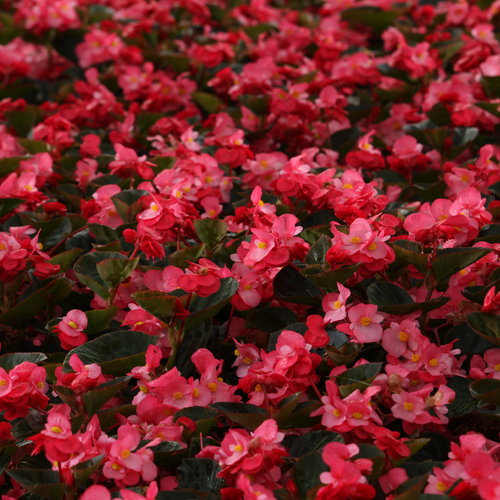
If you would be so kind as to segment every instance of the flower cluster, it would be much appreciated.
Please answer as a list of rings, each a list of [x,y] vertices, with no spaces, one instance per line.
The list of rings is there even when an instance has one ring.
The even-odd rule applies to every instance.
[[[105,0],[6,0],[0,12],[0,414],[0,495],[3,500],[22,498],[92,499],[221,498],[225,500],[419,498],[427,495],[445,498],[493,500],[500,499],[498,413],[500,402],[500,72],[500,0]]]

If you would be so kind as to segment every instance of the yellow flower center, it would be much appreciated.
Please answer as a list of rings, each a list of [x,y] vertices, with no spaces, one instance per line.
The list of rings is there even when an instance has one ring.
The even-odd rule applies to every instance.
[[[436,484],[436,488],[440,491],[446,491],[447,489],[447,485],[441,481],[438,481]]]
[[[121,452],[121,457],[124,459],[128,458],[131,454],[130,450],[126,449]]]
[[[435,358],[434,358],[429,361],[429,365],[432,367],[436,367],[439,363],[439,361]]]
[[[77,323],[73,321],[69,321],[68,323],[71,328],[75,329],[79,328],[78,327]]]
[[[369,317],[365,316],[360,319],[360,324],[363,326],[369,326],[371,323],[371,319]]]
[[[111,466],[112,469],[116,471],[119,471],[121,469],[121,465],[117,463],[113,463]]]
[[[351,243],[355,244],[359,244],[361,242],[361,238],[357,236],[351,238]]]
[[[369,246],[368,244],[368,250],[373,251],[377,249],[377,244],[374,242],[372,242],[372,244],[371,242]]]
[[[410,402],[405,402],[403,405],[405,410],[408,411],[412,411],[414,408],[414,404]]]
[[[263,388],[261,384],[257,384],[254,388],[254,389],[256,392],[260,392],[264,389]]]
[[[178,391],[173,393],[173,397],[175,400],[179,400],[183,398],[184,396],[184,394],[182,392]]]
[[[8,384],[7,380],[3,379],[0,379],[0,386],[4,386]]]
[[[336,407],[332,412],[335,417],[337,417],[341,416],[341,413]]]
[[[360,412],[354,412],[353,414],[352,412],[352,417],[356,419],[361,419],[363,416],[364,415]]]
[[[57,426],[53,426],[49,429],[54,433],[59,434],[63,433],[63,429],[61,427]]]
[[[409,334],[408,333],[404,331],[400,331],[399,334],[399,340],[402,342],[407,342],[409,338]]]
[[[242,452],[243,450],[243,446],[239,444],[238,444],[233,447],[233,451],[238,452]]]
[[[353,185],[349,183],[347,183],[343,185],[343,188],[346,189],[352,189],[353,187]]]
[[[500,371],[500,363],[498,363],[494,366],[494,370],[496,371]]]
[[[333,302],[332,307],[333,305],[333,308],[337,310],[341,308],[342,304],[341,301],[337,300],[338,301]]]
[[[416,353],[414,353],[411,358],[411,359],[413,362],[417,362],[419,361],[421,357],[420,354]]]
[[[216,382],[212,382],[207,385],[207,386],[210,392],[216,392],[218,387],[218,384]]]

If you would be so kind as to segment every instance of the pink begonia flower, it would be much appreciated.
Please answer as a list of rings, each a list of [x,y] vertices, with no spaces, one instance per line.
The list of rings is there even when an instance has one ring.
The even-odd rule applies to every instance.
[[[87,488],[80,498],[80,500],[111,500],[111,494],[107,488],[101,485],[93,485]]]
[[[351,294],[350,290],[345,287],[341,284],[337,282],[338,293],[333,292],[325,295],[322,301],[322,307],[325,313],[324,319],[325,323],[331,323],[342,320],[346,317],[346,303]]]
[[[381,314],[377,314],[378,309],[376,305],[370,304],[358,304],[358,305],[351,307],[348,312],[348,317],[351,322],[348,329],[352,332],[351,334],[355,337],[356,341],[361,343],[376,342],[380,341],[382,337],[383,329],[380,324],[383,320],[383,316]]]

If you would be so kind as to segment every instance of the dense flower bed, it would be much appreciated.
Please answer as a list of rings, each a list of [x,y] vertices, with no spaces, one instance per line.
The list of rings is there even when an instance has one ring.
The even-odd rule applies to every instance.
[[[105,0],[5,0],[0,3],[0,341],[0,490],[3,499],[97,500],[272,499],[500,499],[499,433],[500,375],[500,146],[500,0]]]

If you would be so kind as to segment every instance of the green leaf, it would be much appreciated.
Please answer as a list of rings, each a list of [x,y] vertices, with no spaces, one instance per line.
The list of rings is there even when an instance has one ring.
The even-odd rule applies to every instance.
[[[389,242],[396,254],[397,258],[408,264],[412,264],[418,269],[423,272],[427,271],[428,263],[427,256],[422,253],[422,248],[418,243],[408,240],[397,240],[393,242]]]
[[[188,451],[186,447],[175,441],[163,441],[158,445],[150,448],[154,454],[154,462],[158,467],[171,468],[177,468],[183,460],[187,457]]]
[[[84,482],[98,469],[104,459],[104,455],[99,455],[95,457],[84,461],[72,467],[73,476],[74,476],[76,483],[83,486]]]
[[[59,302],[67,296],[71,292],[72,288],[71,284],[68,279],[61,278],[50,281],[39,288],[27,297],[21,300],[14,306],[8,310],[0,314],[0,324],[5,324],[11,326],[19,326],[29,321],[43,308],[47,306],[49,301],[55,303]]]
[[[199,219],[194,221],[194,225],[195,231],[197,235],[201,242],[206,244],[208,247],[212,247],[219,242],[226,236],[227,232],[227,227],[226,223],[221,220],[215,219],[205,218],[207,219]]]
[[[184,460],[177,470],[178,478],[178,488],[183,489],[198,490],[196,491],[218,493],[223,484],[223,480],[217,476],[221,470],[218,463],[214,460],[203,458],[190,458]]]
[[[261,408],[250,404],[242,403],[222,402],[224,403],[215,403],[211,405],[211,407],[222,413],[227,419],[250,430],[254,430],[263,422],[267,419],[267,413]]]
[[[72,230],[71,222],[68,217],[57,217],[45,222],[38,224],[38,228],[41,230],[40,237],[44,249],[50,249],[62,241],[71,234]]]
[[[13,110],[5,112],[5,117],[6,115],[8,125],[14,129],[19,137],[26,137],[40,118],[42,117],[42,112],[37,108],[33,106],[28,106],[23,110]]]
[[[476,410],[478,403],[472,396],[469,388],[471,380],[469,379],[457,376],[453,376],[448,379],[447,386],[455,392],[455,398],[451,403],[447,405],[449,418],[459,417],[470,413]]]
[[[52,264],[61,266],[61,271],[65,271],[70,268],[78,257],[84,251],[80,248],[74,248],[60,253],[51,258],[49,261]]]
[[[84,406],[87,411],[88,416],[92,416],[100,410],[104,404],[112,398],[115,394],[128,385],[130,377],[126,376],[117,378],[102,384],[96,388],[83,393],[82,397]]]
[[[488,341],[498,345],[500,345],[500,317],[497,315],[489,314],[478,312],[474,312],[466,315],[466,320],[469,326],[482,337]]]
[[[364,443],[359,443],[359,453],[353,459],[364,458],[369,459],[373,462],[373,467],[371,472],[369,476],[372,479],[377,479],[382,473],[384,468],[385,462],[385,456],[384,452],[377,447],[373,445]]]
[[[484,352],[487,349],[494,347],[491,343],[481,337],[478,337],[477,333],[466,323],[461,323],[449,329],[446,333],[444,339],[444,343],[449,343],[455,340],[454,347],[460,349],[462,354],[475,354]]]
[[[20,144],[31,154],[34,154],[44,152],[49,152],[49,145],[44,142],[32,139],[27,139],[23,138],[19,140]]]
[[[116,314],[118,309],[115,307],[110,307],[112,308],[97,310],[90,310],[85,313],[87,317],[88,321],[88,325],[84,332],[88,335],[93,335],[101,332],[107,329],[114,318]]]
[[[137,214],[143,209],[142,205],[141,198],[149,194],[147,191],[141,190],[125,190],[111,197],[111,199],[118,213],[125,224],[135,223]]]
[[[130,276],[137,266],[139,262],[139,257],[135,257],[134,259],[128,259],[124,256],[121,258],[111,258],[100,261],[96,264],[96,268],[99,275],[103,280],[107,284],[112,288],[116,288],[121,283]]]
[[[6,158],[0,158],[0,177],[4,177],[13,172],[17,170],[21,161],[25,159],[21,157],[8,157]]]
[[[394,24],[397,14],[396,12],[375,7],[369,6],[360,6],[346,9],[342,11],[341,16],[342,19],[354,25],[362,25],[371,28],[374,32],[378,34],[382,33],[385,29]]]
[[[16,208],[23,203],[23,200],[14,198],[0,198],[0,218],[3,217],[11,212]]]
[[[493,99],[500,98],[500,76],[483,76],[481,79],[481,83],[485,91],[489,98]]]
[[[319,264],[323,265],[325,262],[327,251],[332,247],[331,238],[325,235],[320,235],[319,239],[314,243],[306,256],[305,261],[306,264]]]
[[[181,372],[183,376],[187,377],[191,375],[195,369],[194,365],[191,361],[191,357],[196,350],[206,347],[212,332],[211,323],[210,321],[206,321],[197,325],[193,328],[186,329],[176,355],[175,360],[175,364]]]
[[[247,327],[261,330],[267,332],[271,332],[285,328],[288,325],[297,322],[297,317],[295,313],[289,309],[278,307],[266,307],[264,308],[255,310],[247,321]]]
[[[500,406],[500,380],[492,378],[487,378],[485,379],[478,380],[470,384],[470,390],[473,397],[482,401],[485,401],[496,406]]]
[[[127,257],[117,252],[103,252],[99,251],[97,252],[87,253],[78,259],[73,268],[77,277],[80,282],[88,287],[103,299],[107,299],[109,295],[109,286],[103,279],[101,275],[98,271],[97,265],[101,262],[110,259],[119,259],[124,261],[128,261]]]
[[[301,273],[312,283],[328,291],[337,290],[337,283],[343,284],[355,273],[359,266],[360,265],[355,265],[342,267],[333,271],[319,272],[315,272],[316,270],[311,267],[307,267],[301,270]]]
[[[207,297],[203,297],[195,296],[191,302],[189,309],[191,313],[186,320],[185,327],[186,329],[190,329],[211,318],[225,306],[229,302],[231,298],[237,291],[239,287],[238,281],[233,278],[224,278],[220,280],[220,287],[217,292]]]
[[[413,300],[407,292],[399,286],[389,282],[375,282],[368,286],[367,291],[367,295],[370,303],[379,306],[386,306],[406,304],[412,304]]]
[[[196,262],[203,254],[206,248],[205,244],[202,244],[184,248],[169,255],[169,260],[170,264],[183,269],[189,266],[191,262]]]
[[[242,104],[256,115],[259,116],[265,116],[269,111],[270,95],[241,95],[238,99]],[[253,28],[256,26],[252,26],[249,28]]]
[[[322,449],[327,444],[331,442],[344,442],[344,440],[339,433],[323,430],[314,430],[297,438],[290,447],[290,456],[297,458],[299,458],[307,453]]]
[[[342,396],[345,397],[357,389],[358,389],[362,392],[368,387],[369,387],[372,381],[382,368],[382,363],[367,363],[349,369],[337,376],[336,381]]]
[[[144,291],[135,292],[132,296],[139,306],[151,314],[165,323],[170,323],[175,307],[176,297],[161,291],[153,290],[146,290]]]
[[[218,413],[216,410],[205,407],[193,406],[184,408],[176,412],[174,418],[175,421],[182,417],[186,417],[192,420],[196,425],[196,430],[194,435],[199,435],[199,433],[206,435],[212,428],[216,424]]]
[[[20,352],[16,353],[5,354],[0,357],[0,367],[8,371],[14,368],[23,362],[28,361],[37,364],[42,362],[46,360],[47,356],[45,354],[38,352]]]
[[[322,485],[320,478],[321,473],[324,472],[329,471],[329,467],[323,462],[320,451],[317,452],[313,452],[303,456],[295,465],[293,474],[295,483],[300,496],[300,498],[314,498],[308,495],[308,494],[312,489]]]
[[[435,259],[432,265],[433,274],[440,283],[446,282],[452,275],[458,272],[462,269],[472,264],[492,251],[488,248],[468,247],[457,247],[455,248],[451,248],[439,250]]]
[[[478,102],[474,104],[480,108],[485,110],[492,114],[498,118],[500,118],[500,106],[498,103],[482,102]]]
[[[116,230],[108,226],[99,224],[92,223],[87,225],[91,234],[96,240],[100,244],[104,244],[112,242],[118,240],[119,236]]]
[[[296,269],[290,266],[286,266],[278,272],[273,281],[274,293],[277,298],[290,302],[311,305],[317,305],[320,303],[321,291],[312,282],[307,279]]]
[[[84,364],[98,363],[104,372],[122,377],[134,367],[143,365],[145,362],[145,353],[149,345],[156,344],[158,338],[140,332],[125,330],[121,330],[102,335],[95,339],[75,348],[68,353],[63,364],[63,372],[70,372],[69,359],[73,354],[77,354]]]
[[[222,109],[224,106],[223,102],[215,95],[203,92],[194,92],[192,95],[192,100],[202,108],[206,113],[210,114],[215,113]]]

